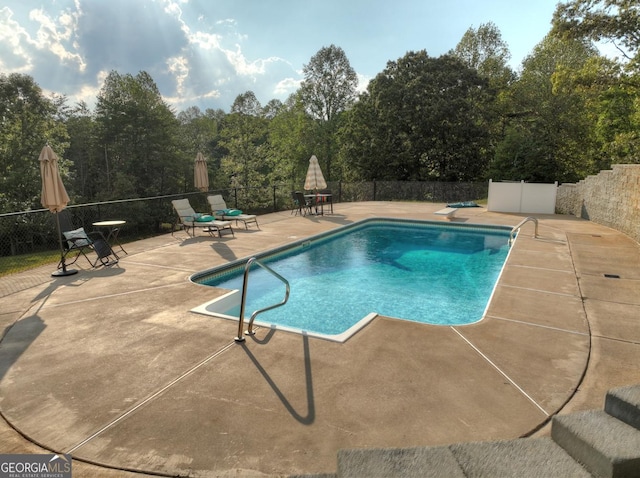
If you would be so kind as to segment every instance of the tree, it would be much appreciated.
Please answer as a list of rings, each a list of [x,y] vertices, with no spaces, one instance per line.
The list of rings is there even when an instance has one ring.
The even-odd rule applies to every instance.
[[[319,122],[317,136],[320,140],[321,151],[318,155],[320,160],[324,162],[324,172],[327,179],[331,179],[331,162],[333,157],[335,128],[337,116],[351,106],[355,100],[358,81],[356,72],[351,66],[343,49],[334,45],[330,45],[319,50],[303,68],[305,78],[300,87],[300,93],[302,101],[310,115]]]
[[[507,65],[511,56],[508,47],[496,25],[491,23],[481,24],[477,30],[469,28],[451,53],[469,67],[475,69],[481,77],[487,79],[490,92],[496,99],[486,105],[487,118],[490,124],[493,148],[502,138],[504,119],[509,112],[510,106],[508,102],[507,93],[509,88],[517,78],[515,72]]]
[[[451,54],[459,59],[470,68],[477,70],[479,75],[489,80],[491,86],[501,89],[507,86],[515,79],[515,74],[507,64],[511,56],[508,46],[502,38],[500,31],[494,23],[481,24],[477,31],[469,27]]]
[[[248,91],[243,94],[237,96],[231,108],[231,113],[226,117],[221,134],[221,145],[226,149],[227,153],[223,159],[221,165],[223,173],[232,178],[232,186],[241,186],[248,188],[260,185],[264,182],[267,171],[265,159],[267,134],[266,119],[262,117],[262,108],[253,91]]]
[[[409,52],[397,61],[388,63],[384,71],[376,76],[347,117],[341,136],[343,144],[341,156],[346,168],[352,170],[356,177],[365,180],[438,180],[446,181],[476,180],[484,176],[491,152],[489,124],[485,115],[492,98],[485,79],[451,55],[433,58],[424,51]]]
[[[312,118],[306,112],[299,94],[292,94],[274,117],[268,123],[269,145],[268,155],[271,169],[270,180],[274,183],[286,181],[295,189],[301,187],[308,167],[308,160],[313,153],[314,139],[314,127]]]
[[[94,200],[99,190],[102,177],[103,165],[101,161],[103,156],[97,143],[95,118],[85,103],[81,102],[69,111],[65,119],[65,123],[69,134],[69,147],[66,152],[66,157],[73,162],[73,189],[78,196],[79,200],[87,202]]]
[[[613,43],[622,55],[628,59],[634,59],[637,68],[639,59],[640,45],[640,6],[636,0],[572,0],[566,3],[558,3],[553,18],[551,34],[561,38],[576,39],[586,39],[596,42],[607,40]]]
[[[511,115],[505,126],[505,138],[498,146],[490,174],[495,179],[522,180],[541,182],[573,182],[580,179],[590,172],[589,153],[594,147],[593,126],[583,93],[572,88],[559,89],[555,81],[564,69],[581,70],[590,59],[599,56],[594,48],[585,42],[576,40],[562,40],[548,36],[534,48],[533,53],[525,59],[520,79],[510,89]]]
[[[64,180],[68,178],[70,162],[64,159],[63,154],[67,146],[68,136],[65,126],[58,118],[59,111],[54,101],[44,96],[41,89],[30,76],[20,74],[0,75],[0,212],[18,211],[40,206],[41,179],[38,157],[45,144],[49,143],[59,157],[59,169]]]
[[[597,139],[600,143],[600,150],[593,154],[593,164],[600,168],[608,168],[613,163],[640,163],[640,103],[637,99],[640,91],[640,5],[637,1],[627,0],[573,0],[556,7],[551,34],[558,38],[564,38],[597,42],[608,41],[618,49],[620,56],[614,60],[600,59],[582,70],[565,72],[564,78],[581,90],[587,97],[592,111]]]
[[[178,122],[170,108],[163,100],[156,85],[148,73],[142,71],[134,77],[130,74],[121,75],[113,70],[108,76],[97,98],[96,119],[98,126],[98,145],[103,148],[105,165],[104,185],[101,195],[103,199],[151,196],[177,190],[184,175],[185,164],[191,160],[178,145]]]

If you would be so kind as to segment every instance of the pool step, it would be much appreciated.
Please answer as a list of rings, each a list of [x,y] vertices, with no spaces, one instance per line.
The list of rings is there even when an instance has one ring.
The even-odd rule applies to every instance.
[[[402,449],[352,450],[338,452],[338,478],[382,477],[389,478],[429,478],[502,477],[537,478],[544,476],[587,478],[592,476],[560,447],[549,438],[537,438],[494,442],[468,443],[437,447]]]
[[[594,410],[553,417],[551,436],[559,444],[575,459],[584,464],[594,475],[606,477],[640,477],[640,385],[609,390],[606,397],[604,410]]]
[[[640,386],[625,387],[617,388],[609,391],[606,396],[604,409],[610,415],[618,419],[639,430],[640,430]]]
[[[640,478],[640,385],[610,390],[606,395],[604,409],[553,416],[550,438],[526,438],[504,441],[454,444],[446,446],[415,448],[398,448],[339,450],[337,474],[307,475],[316,478],[348,478],[365,476],[374,478],[455,477],[581,477]]]

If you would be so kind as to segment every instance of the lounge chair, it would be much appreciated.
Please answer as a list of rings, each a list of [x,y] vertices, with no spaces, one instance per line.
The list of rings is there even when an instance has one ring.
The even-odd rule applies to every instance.
[[[259,227],[256,215],[245,214],[240,211],[228,208],[222,196],[220,195],[209,195],[207,198],[210,205],[213,216],[217,219],[227,221],[235,220],[237,225],[238,221],[243,222],[247,230],[249,224],[254,223],[259,230]]]
[[[110,266],[118,263],[118,257],[112,249],[103,235],[100,231],[86,232],[83,227],[75,228],[72,224],[68,211],[64,210],[59,212],[60,230],[62,235],[63,253],[61,260],[58,265],[59,270],[62,266],[63,260],[66,265],[74,264],[80,256],[84,256],[92,267],[105,266]],[[72,252],[78,252],[69,263],[65,260]],[[95,252],[97,257],[93,262],[87,254],[89,252]]]
[[[211,216],[207,216],[202,214],[196,213],[190,204],[188,199],[171,200],[178,217],[179,224],[184,228],[188,235],[195,237],[195,232],[196,228],[200,228],[211,235],[218,234],[218,237],[222,237],[225,233],[234,236],[233,230],[229,221],[223,221],[217,220]],[[191,228],[192,234],[188,233]]]

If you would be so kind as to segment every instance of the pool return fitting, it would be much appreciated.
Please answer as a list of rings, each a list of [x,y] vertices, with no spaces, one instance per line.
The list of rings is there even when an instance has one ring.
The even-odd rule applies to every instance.
[[[256,257],[252,257],[246,262],[244,273],[240,308],[238,329],[238,333],[234,340],[239,343],[245,341],[244,335],[254,335],[253,326],[254,320],[257,315],[261,313],[284,305],[288,300],[290,292],[290,284],[286,279],[269,267],[258,261]],[[252,314],[250,318],[247,330],[243,333],[244,323],[244,317],[246,302],[248,280],[250,269],[254,263],[273,275],[285,284],[286,289],[284,298],[281,302],[255,311]]]

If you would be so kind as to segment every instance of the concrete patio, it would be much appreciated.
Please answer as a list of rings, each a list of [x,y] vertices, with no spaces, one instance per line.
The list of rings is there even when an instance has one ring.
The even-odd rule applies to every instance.
[[[461,327],[432,326],[380,317],[343,344],[263,328],[241,345],[234,342],[236,322],[190,313],[190,309],[224,292],[188,282],[192,273],[368,217],[402,217],[446,222],[434,214],[443,204],[393,202],[335,203],[333,215],[299,217],[287,211],[260,216],[260,229],[237,227],[235,237],[214,238],[199,232],[195,239],[181,232],[126,244],[127,253],[116,267],[82,270],[75,276],[52,278],[53,266],[0,278],[0,326],[5,331],[0,347],[0,451],[4,453],[72,453],[74,477],[134,476],[132,472],[170,476],[278,476],[335,472],[338,449],[424,446],[548,435],[550,416],[600,407],[609,388],[640,383],[640,246],[623,234],[603,226],[569,216],[539,215],[539,238],[533,239],[533,224],[526,224],[514,245],[484,321]],[[516,225],[524,216],[488,212],[483,208],[462,209],[452,222]],[[88,267],[81,259],[75,267]]]

